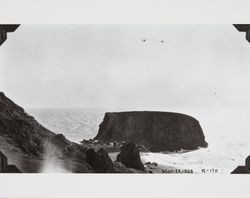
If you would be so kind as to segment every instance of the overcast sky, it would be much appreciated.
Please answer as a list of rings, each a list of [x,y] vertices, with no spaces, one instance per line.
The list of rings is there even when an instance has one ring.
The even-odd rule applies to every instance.
[[[8,39],[0,48],[0,89],[9,97],[23,107],[84,107],[142,109],[165,108],[171,106],[213,106],[250,105],[250,45],[245,39],[245,34],[239,32],[231,25],[22,25],[13,33],[8,34]]]

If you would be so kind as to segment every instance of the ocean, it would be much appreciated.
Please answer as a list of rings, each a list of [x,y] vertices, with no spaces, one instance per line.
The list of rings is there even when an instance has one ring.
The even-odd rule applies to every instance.
[[[250,153],[250,121],[249,123],[250,108],[246,107],[226,107],[222,108],[216,107],[170,107],[161,111],[169,111],[182,113],[190,115],[196,118],[200,123],[207,141],[209,145],[208,148],[203,148],[190,152],[168,153],[141,153],[141,157],[144,162],[155,162],[159,165],[151,170],[156,173],[161,173],[170,167],[174,169],[182,172],[187,170],[191,170],[195,173],[218,174],[225,174],[229,173],[239,165],[245,165],[245,159]],[[79,142],[84,139],[89,139],[95,137],[98,131],[99,125],[102,121],[106,110],[102,109],[76,108],[30,108],[25,110],[31,115],[34,116],[39,123],[56,133],[61,133],[65,135],[65,137],[74,142]]]

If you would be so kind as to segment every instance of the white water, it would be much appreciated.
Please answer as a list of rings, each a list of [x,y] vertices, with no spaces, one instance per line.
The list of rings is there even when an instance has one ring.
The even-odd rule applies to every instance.
[[[213,169],[218,169],[218,173],[229,173],[238,165],[244,165],[244,161],[247,156],[250,155],[250,108],[246,108],[242,107],[238,108],[190,108],[181,107],[177,108],[169,108],[163,110],[184,113],[192,116],[199,120],[205,134],[206,140],[209,144],[208,148],[185,153],[177,154],[147,153],[142,153],[142,160],[145,161],[157,162],[159,166],[153,172],[161,172],[163,168],[172,167],[182,169],[191,169],[195,172],[200,173],[202,169],[213,171]],[[105,111],[96,109],[27,109],[28,113],[34,116],[41,124],[55,132],[64,134],[66,137],[72,141],[78,142],[84,139],[92,138],[97,134],[99,126],[103,119]]]

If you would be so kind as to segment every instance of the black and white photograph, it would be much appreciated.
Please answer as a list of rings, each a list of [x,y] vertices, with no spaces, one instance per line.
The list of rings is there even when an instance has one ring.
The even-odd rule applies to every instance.
[[[6,1],[0,0],[0,191],[0,198],[66,198],[70,197],[125,198],[133,197],[154,198],[249,198],[250,156],[250,93],[249,89],[250,79],[250,2],[246,0],[188,0],[63,0],[16,0]]]
[[[250,124],[249,120],[250,106],[249,76],[250,72],[250,25],[246,24],[137,24],[54,24],[0,24],[0,173],[87,173],[168,174],[235,174],[250,173]]]

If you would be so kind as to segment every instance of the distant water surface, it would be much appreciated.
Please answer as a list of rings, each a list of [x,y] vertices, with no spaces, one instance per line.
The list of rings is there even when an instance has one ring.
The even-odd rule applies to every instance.
[[[34,116],[36,120],[40,123],[45,127],[51,130],[56,133],[60,133],[64,134],[66,138],[74,142],[78,142],[84,139],[88,139],[92,138],[96,135],[98,131],[99,125],[102,121],[104,117],[105,111],[96,109],[78,108],[70,108],[72,109],[66,108],[33,108],[31,109],[27,109],[27,112]]]

